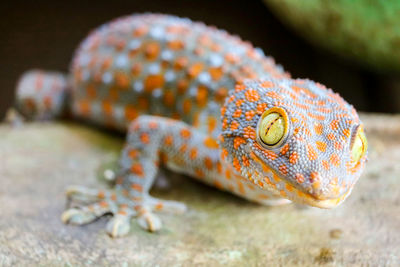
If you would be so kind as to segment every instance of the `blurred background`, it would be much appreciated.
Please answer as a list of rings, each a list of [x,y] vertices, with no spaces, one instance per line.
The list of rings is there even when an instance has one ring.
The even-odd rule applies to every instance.
[[[326,7],[307,10],[314,13],[312,17],[295,6],[290,6],[292,1],[281,1],[265,0],[268,5],[261,0],[245,0],[241,1],[227,0],[189,0],[185,1],[143,0],[52,1],[6,1],[2,0],[0,4],[0,120],[4,117],[6,110],[13,105],[15,85],[20,74],[28,69],[37,68],[48,70],[57,70],[67,72],[74,50],[87,35],[90,30],[118,16],[143,12],[155,12],[173,14],[219,27],[250,41],[257,47],[261,47],[267,55],[271,55],[291,73],[293,77],[309,78],[320,82],[332,88],[358,109],[363,111],[378,112],[400,112],[400,91],[399,72],[396,72],[396,65],[369,60],[362,52],[368,51],[365,44],[354,38],[344,40],[343,48],[362,47],[362,51],[354,57],[354,51],[329,46],[333,41],[340,40],[340,26],[347,26],[337,7],[329,7],[337,13],[326,13]],[[371,12],[380,12],[381,6],[374,6],[373,2],[384,2],[376,0],[357,0],[358,5],[367,1],[370,9],[365,13],[370,17]],[[391,39],[390,48],[400,52],[400,36],[397,41]],[[381,31],[400,30],[398,26],[393,28],[388,26]],[[363,20],[356,19],[362,33]],[[324,14],[315,14],[319,10],[324,10]],[[393,12],[385,7],[382,12]],[[368,36],[373,40],[380,36]],[[394,22],[385,20],[385,25]],[[400,18],[400,10],[396,17]],[[384,58],[377,54],[378,59]],[[296,18],[293,14],[300,14]]]

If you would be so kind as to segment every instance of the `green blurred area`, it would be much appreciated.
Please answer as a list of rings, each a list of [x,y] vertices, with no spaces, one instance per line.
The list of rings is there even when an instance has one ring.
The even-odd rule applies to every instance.
[[[384,72],[400,71],[400,1],[396,0],[337,0],[333,1],[319,0],[308,0],[304,1],[292,0],[264,0],[267,4],[276,14],[281,21],[294,29],[300,34],[314,43],[325,47],[338,54],[358,60],[361,64],[365,64],[377,71]]]

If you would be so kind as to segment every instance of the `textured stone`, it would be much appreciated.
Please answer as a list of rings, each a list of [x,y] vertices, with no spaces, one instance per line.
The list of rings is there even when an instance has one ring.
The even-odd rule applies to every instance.
[[[155,188],[151,193],[162,198],[183,201],[189,206],[189,211],[182,216],[161,215],[165,227],[158,233],[153,234],[142,231],[134,220],[129,236],[112,240],[105,232],[106,217],[91,224],[81,227],[63,225],[59,218],[66,205],[64,190],[68,185],[77,184],[98,187],[108,187],[102,175],[106,168],[115,168],[120,149],[123,143],[123,137],[85,126],[69,123],[34,123],[15,128],[3,124],[0,128],[0,266],[40,265],[45,266],[97,266],[101,265],[134,266],[188,266],[194,264],[201,266],[235,265],[258,266],[273,265],[292,266],[309,266],[315,264],[350,266],[371,265],[399,266],[400,262],[400,195],[399,191],[400,155],[400,116],[378,115],[363,115],[370,146],[368,167],[348,200],[336,209],[324,210],[293,205],[270,208],[254,204],[182,176],[166,173],[171,183],[171,189]]]

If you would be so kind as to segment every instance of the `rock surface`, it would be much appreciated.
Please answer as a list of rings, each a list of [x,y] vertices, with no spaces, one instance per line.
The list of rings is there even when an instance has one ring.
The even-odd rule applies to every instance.
[[[153,189],[152,194],[161,198],[178,200],[186,203],[190,210],[182,216],[162,215],[164,230],[154,234],[143,232],[134,220],[128,237],[112,240],[105,232],[106,217],[91,224],[81,227],[63,225],[59,218],[66,205],[64,190],[68,185],[78,184],[96,187],[106,187],[108,183],[101,177],[104,170],[115,166],[123,141],[122,137],[109,134],[90,127],[69,123],[34,123],[15,128],[5,125],[0,125],[0,266],[24,266],[28,265],[53,266],[220,266],[307,266],[314,265],[337,266],[400,266],[400,116],[364,115],[370,147],[369,151],[370,159],[365,172],[349,198],[344,204],[334,210],[324,210],[293,205],[271,208],[259,206],[178,175],[169,174],[172,189]]]

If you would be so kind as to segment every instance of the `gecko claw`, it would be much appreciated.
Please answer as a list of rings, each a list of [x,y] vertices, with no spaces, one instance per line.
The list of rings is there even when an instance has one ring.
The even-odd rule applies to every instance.
[[[92,213],[77,209],[71,208],[73,209],[69,209],[62,213],[61,218],[62,222],[66,224],[81,225],[89,223],[96,219],[97,217]]]
[[[150,232],[154,232],[159,231],[162,227],[162,223],[158,216],[157,216],[154,214],[147,212],[143,214],[137,219],[138,224],[144,229]]]
[[[113,238],[124,236],[130,231],[130,216],[123,215],[119,215],[119,214],[114,217],[107,223],[106,230],[109,235]]]

